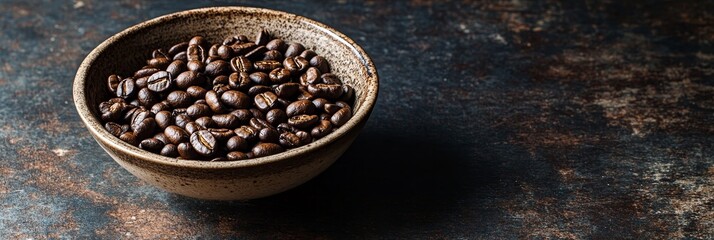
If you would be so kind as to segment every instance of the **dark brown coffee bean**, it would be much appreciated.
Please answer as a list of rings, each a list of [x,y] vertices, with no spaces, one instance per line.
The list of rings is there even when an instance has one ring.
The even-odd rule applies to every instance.
[[[203,127],[194,122],[190,122],[186,124],[184,128],[188,134],[191,134],[196,131],[205,129],[207,129]]]
[[[318,116],[316,115],[309,115],[303,114],[305,115],[297,115],[289,118],[288,120],[288,124],[296,128],[301,129],[309,129],[315,125],[319,122]]]
[[[303,45],[299,43],[290,43],[292,44],[288,44],[288,46],[286,50],[285,51],[285,57],[292,57],[299,56],[305,49]]]
[[[224,105],[237,109],[244,108],[248,108],[251,104],[249,96],[242,92],[234,90],[230,90],[225,92],[220,96],[220,99]]]
[[[110,75],[108,78],[107,82],[107,86],[110,92],[115,93],[117,90],[117,88],[122,79],[121,78],[120,76],[114,75]]]
[[[169,125],[171,126],[166,127],[163,132],[166,138],[170,143],[177,144],[188,141],[189,135],[184,129],[178,126],[174,125]]]
[[[327,99],[321,98],[316,98],[312,100],[313,104],[314,106],[315,104],[316,109],[324,109],[325,104],[330,103]]]
[[[148,87],[148,78],[150,77],[142,77],[135,80],[135,86],[138,90],[139,89],[143,88]]]
[[[175,115],[174,120],[175,125],[179,127],[184,128],[186,125],[187,124],[191,122],[192,120],[190,117],[184,114],[179,114],[181,115]]]
[[[253,63],[253,67],[256,71],[269,72],[277,68],[282,67],[282,63],[278,61],[272,60],[263,60],[261,61],[257,61]]]
[[[296,128],[287,123],[281,123],[277,126],[277,130],[281,133],[286,132],[290,132],[294,133],[300,130]]]
[[[156,50],[152,51],[152,58],[169,58],[169,54],[163,49],[159,48],[160,49],[154,49]]]
[[[196,44],[190,44],[187,49],[187,58],[189,62],[195,61],[199,62],[203,62],[205,61],[207,56],[206,55],[204,48],[200,45]]]
[[[173,107],[176,108],[185,108],[191,105],[193,101],[188,93],[184,91],[178,90],[177,90],[168,94],[166,98],[167,102]]]
[[[252,85],[252,81],[249,76],[250,76],[250,74],[246,72],[235,72],[230,75],[229,76],[228,80],[230,88],[238,90],[246,90]]]
[[[114,122],[107,122],[104,126],[105,128],[108,132],[116,137],[118,137],[122,134],[122,130],[121,125]]]
[[[309,100],[298,100],[294,102],[293,102],[286,107],[286,111],[285,111],[288,117],[292,117],[298,115],[306,114],[310,115],[314,114],[316,109],[314,104]]]
[[[254,72],[249,75],[250,80],[255,83],[258,84],[265,85],[269,85],[272,83],[268,74],[263,72]]]
[[[339,78],[335,74],[331,73],[325,73],[320,76],[321,80],[322,83],[329,84],[339,84],[341,85],[342,83]]]
[[[297,94],[299,91],[300,86],[298,83],[288,82],[289,83],[284,83],[277,86],[274,90],[277,96],[281,98],[290,99],[294,98]]]
[[[170,64],[172,60],[162,57],[158,57],[160,58],[153,58],[146,61],[147,65],[151,67],[160,69],[164,69]]]
[[[229,83],[228,78],[226,75],[219,75],[214,78],[212,82],[212,85],[216,86],[217,85],[227,85]]]
[[[311,143],[313,140],[312,136],[308,133],[304,131],[299,131],[294,134],[297,135],[300,140],[300,145],[305,145]]]
[[[127,107],[128,106],[133,106],[131,105],[121,105],[116,107],[123,107],[124,111],[124,113],[121,119],[125,122],[126,122],[130,123],[136,115],[138,113],[146,110],[145,108],[141,107],[133,107],[135,108]],[[112,105],[112,107],[115,107],[116,106]],[[112,110],[111,107],[110,110]]]
[[[341,107],[344,108],[349,108],[351,112],[352,109],[351,106],[347,103],[343,101],[336,101],[335,103],[336,105]]]
[[[280,134],[279,139],[279,143],[284,147],[289,148],[293,148],[297,147],[301,145],[301,139],[295,134],[291,132],[284,132]]]
[[[171,62],[166,69],[166,72],[168,72],[170,77],[174,79],[182,73],[186,71],[187,69],[186,64],[184,61],[180,60],[173,60],[175,61]]]
[[[180,60],[186,62],[188,61],[187,53],[186,51],[182,51],[173,56],[172,60]]]
[[[279,52],[284,52],[287,48],[287,44],[281,39],[277,38],[272,40],[266,44],[266,48],[269,50],[275,50]]]
[[[259,109],[255,108],[249,108],[250,111],[253,116],[253,117],[261,119],[265,119],[264,113]]]
[[[127,108],[125,103],[121,102],[117,102],[112,104],[111,104],[109,108],[103,113],[102,114],[101,118],[105,121],[115,121],[119,120],[122,116],[122,112],[123,114]]]
[[[153,120],[154,114],[149,111],[143,110],[136,110],[136,113],[134,113],[130,122],[131,126],[131,129],[136,132],[139,127],[140,129],[140,124],[142,124],[145,119],[149,119],[149,118]]]
[[[306,86],[310,84],[315,84],[320,83],[321,79],[320,80],[321,73],[319,69],[315,67],[309,67],[304,74],[300,76],[300,84]]]
[[[147,88],[143,88],[141,89],[140,89],[137,95],[137,99],[140,105],[142,106],[149,107],[156,103],[160,101],[159,97],[156,93],[152,91]]]
[[[250,147],[249,143],[243,138],[238,136],[233,136],[227,140],[226,145],[226,149],[229,151],[244,151],[249,149]]]
[[[323,108],[326,113],[331,115],[335,113],[341,109],[343,108],[341,107],[336,104],[330,103],[328,103],[324,105],[324,108]]]
[[[248,42],[244,43],[237,43],[229,46],[231,47],[234,54],[238,56],[241,55],[245,55],[250,52],[254,50],[259,47],[255,43]]]
[[[216,148],[218,143],[216,139],[210,131],[206,130],[200,130],[190,135],[190,141],[191,145],[196,152],[204,156],[211,156],[216,152],[217,148]]]
[[[177,86],[178,87],[182,89],[186,89],[191,86],[202,85],[205,81],[205,77],[197,72],[193,71],[185,71],[183,72],[174,78],[175,82]]]
[[[233,130],[225,128],[208,128],[207,130],[213,134],[217,141],[225,142],[225,141],[234,136],[235,136],[235,134]]]
[[[196,119],[204,116],[208,116],[212,114],[212,112],[209,106],[205,104],[193,104],[186,109],[186,114],[190,117],[194,119]]]
[[[204,62],[196,60],[192,60],[187,62],[187,67],[189,71],[203,72],[205,69],[206,64]]]
[[[326,120],[321,120],[317,126],[313,127],[314,128],[310,132],[313,138],[321,138],[332,132],[332,125],[330,121]]]
[[[153,138],[149,138],[142,140],[139,145],[139,147],[145,150],[156,153],[160,152],[162,148],[163,148],[165,144],[157,139]]]
[[[193,36],[189,41],[189,46],[192,45],[197,45],[204,46],[208,44],[207,40],[202,36]]]
[[[211,45],[208,51],[208,57],[214,57],[219,58],[218,53],[218,47],[222,45],[216,44],[212,44],[214,45]],[[208,62],[210,62],[209,60]]]
[[[323,57],[318,55],[314,57],[309,60],[311,66],[313,66],[319,69],[321,73],[329,73],[330,71],[330,66],[326,59]]]
[[[183,42],[176,44],[169,48],[168,53],[170,55],[174,55],[178,54],[178,53],[186,50],[189,45],[189,43],[187,42]]]
[[[280,134],[276,129],[272,128],[264,128],[259,131],[259,138],[261,142],[279,143],[279,136]]]
[[[216,124],[210,116],[205,116],[203,117],[197,118],[195,121],[195,123],[204,128],[211,128],[216,126]]]
[[[341,85],[335,84],[329,84],[319,83],[317,84],[311,84],[307,86],[307,91],[316,97],[320,97],[325,98],[329,100],[333,100],[339,98],[343,92],[342,87]]]
[[[154,68],[143,68],[141,69],[136,71],[134,74],[133,78],[136,79],[144,77],[148,77],[159,71],[160,71],[160,69]]]
[[[253,116],[253,115],[250,110],[246,109],[239,109],[232,111],[230,114],[234,115],[239,121],[240,122],[243,124],[247,123]]]
[[[217,50],[217,54],[221,59],[225,60],[229,60],[233,55],[233,51],[231,47],[224,45],[220,45]]]
[[[293,75],[298,76],[298,74],[307,70],[310,66],[309,61],[299,56],[294,56],[296,57],[291,57],[287,58],[283,61],[283,65],[285,69],[289,70],[292,76]]]
[[[172,85],[172,81],[168,72],[164,71],[158,71],[149,77],[147,81],[147,87],[151,90],[155,92],[163,92],[171,88]]]
[[[150,118],[146,118],[139,122],[131,125],[135,135],[138,139],[141,139],[146,137],[151,136],[156,126],[156,123],[154,118],[148,117]],[[149,113],[151,112],[146,111]]]
[[[135,83],[133,79],[131,78],[126,78],[120,82],[117,88],[116,95],[118,97],[125,99],[132,98],[136,94]]]
[[[258,45],[266,45],[272,38],[269,33],[265,30],[261,30],[261,31],[256,37],[255,44]]]
[[[152,137],[160,141],[165,144],[168,143],[170,143],[166,137],[163,132],[165,130],[163,129],[159,132],[157,133]]]
[[[226,155],[226,159],[229,161],[232,161],[248,159],[249,158],[248,155],[242,152],[238,151],[232,151],[234,152],[230,152]]]
[[[251,51],[245,54],[244,55],[244,56],[252,61],[255,61],[262,60],[262,57],[265,52],[267,52],[267,48],[266,48],[263,46],[259,46],[257,47]]]
[[[208,91],[204,88],[199,86],[191,86],[187,88],[186,89],[187,94],[188,93],[191,98],[196,99],[204,99],[207,92]]]
[[[305,89],[304,88],[300,88],[298,92],[298,94],[296,98],[299,100],[312,100],[316,97],[314,95],[309,92]]]
[[[254,142],[259,139],[258,138],[258,130],[250,126],[244,125],[240,127],[235,129],[234,132],[237,136],[243,138],[245,141],[250,142]]]
[[[260,157],[276,154],[284,151],[283,147],[277,144],[273,143],[258,143],[258,144],[254,146],[251,150],[253,156],[257,158]]]
[[[272,126],[270,123],[263,119],[256,118],[252,118],[249,122],[250,126],[251,126],[256,129],[268,128],[272,128]]]
[[[211,116],[211,118],[217,127],[222,128],[235,128],[239,126],[240,122],[237,117],[231,114],[218,114]]]
[[[284,57],[281,52],[280,52],[276,50],[270,50],[266,52],[265,52],[262,60],[268,60],[283,61]]]
[[[281,123],[287,122],[288,116],[284,110],[280,109],[270,109],[265,115],[266,119],[272,126],[276,126]]]
[[[229,63],[223,60],[219,59],[211,62],[206,65],[205,69],[205,73],[210,76],[215,76],[222,75],[230,73],[231,68]]]
[[[215,91],[211,90],[207,92],[206,91],[205,98],[206,102],[213,112],[218,113],[223,113],[227,110],[220,100],[217,93]]]
[[[247,58],[243,56],[239,56],[232,58],[230,62],[231,68],[236,72],[251,72],[253,69],[253,63]]]
[[[167,157],[176,157],[179,155],[178,150],[176,145],[172,144],[167,144],[161,149],[160,154]]]
[[[164,129],[168,127],[169,126],[174,124],[174,118],[171,113],[172,112],[166,111],[161,111],[157,113],[156,113],[154,118],[155,118],[158,127],[162,129]]]
[[[253,98],[259,94],[272,91],[272,88],[268,86],[262,85],[257,85],[250,87],[248,90],[248,95]]]
[[[336,112],[331,116],[330,120],[332,124],[338,127],[343,125],[352,117],[352,113],[350,109],[348,108],[342,108]]]
[[[278,96],[271,92],[265,92],[259,94],[254,97],[254,102],[256,107],[263,111],[267,111],[273,108],[277,107],[277,102]]]
[[[231,90],[230,86],[222,84],[218,84],[213,86],[212,90],[216,92],[217,95],[220,96],[227,91]]]
[[[119,137],[121,140],[135,146],[139,145],[138,144],[138,140],[134,133],[130,131],[129,131],[122,133]]]
[[[277,68],[269,72],[269,77],[272,84],[279,84],[287,82],[290,80],[290,73],[291,72],[286,69],[282,68]]]
[[[168,110],[171,108],[169,104],[166,102],[162,101],[162,102],[157,103],[152,106],[151,108],[151,112],[155,114],[161,111]]]
[[[181,158],[189,160],[198,160],[200,157],[198,153],[194,150],[190,143],[186,142],[181,143],[177,145],[177,150]]]
[[[306,59],[311,59],[316,56],[318,55],[312,50],[310,50],[308,49],[299,54],[301,55],[300,56]]]

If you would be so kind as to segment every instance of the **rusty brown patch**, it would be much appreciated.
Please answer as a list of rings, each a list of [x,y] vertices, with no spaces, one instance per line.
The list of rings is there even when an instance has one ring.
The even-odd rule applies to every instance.
[[[39,128],[50,134],[60,134],[68,132],[70,130],[68,124],[59,120],[57,113],[53,112],[40,112],[40,118],[43,122],[39,124]]]

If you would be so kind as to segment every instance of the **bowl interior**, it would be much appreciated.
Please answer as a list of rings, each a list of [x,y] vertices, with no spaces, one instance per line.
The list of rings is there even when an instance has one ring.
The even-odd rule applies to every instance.
[[[123,77],[132,76],[134,71],[144,66],[153,49],[162,48],[167,49],[177,43],[186,41],[195,35],[201,35],[212,43],[219,43],[227,37],[242,34],[253,40],[262,29],[267,30],[272,36],[281,38],[287,42],[298,42],[327,59],[333,73],[339,76],[342,81],[355,89],[354,116],[348,123],[329,135],[318,140],[311,145],[319,144],[320,141],[327,141],[342,134],[355,126],[355,122],[366,120],[376,99],[377,89],[377,73],[370,59],[359,46],[342,34],[318,22],[297,15],[271,10],[241,7],[220,7],[191,10],[172,14],[153,19],[132,27],[110,38],[94,50],[82,64],[75,80],[75,86],[79,83],[83,96],[75,96],[75,101],[85,123],[103,136],[113,138],[111,141],[127,147],[134,148],[112,136],[102,128],[97,105],[111,97],[107,89],[107,77],[113,73]],[[82,111],[90,111],[86,117]],[[136,148],[132,151],[142,151]]]

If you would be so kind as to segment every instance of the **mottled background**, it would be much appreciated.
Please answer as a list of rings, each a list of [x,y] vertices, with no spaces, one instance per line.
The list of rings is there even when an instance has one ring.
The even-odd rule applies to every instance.
[[[47,238],[122,238],[361,239],[598,238],[714,238],[714,1],[339,1],[335,2],[277,1],[101,1],[97,0],[49,1],[1,0],[0,5],[0,235],[2,239]],[[374,60],[381,78],[379,101],[363,133],[338,162],[314,180],[282,194],[246,202],[204,202],[167,193],[141,182],[119,166],[96,144],[82,124],[72,103],[71,86],[75,72],[84,56],[107,37],[141,21],[180,10],[217,5],[237,5],[267,7],[303,15],[335,27],[361,44]]]

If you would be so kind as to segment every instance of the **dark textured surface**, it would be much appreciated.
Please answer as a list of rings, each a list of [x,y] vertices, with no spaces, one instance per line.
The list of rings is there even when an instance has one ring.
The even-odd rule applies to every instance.
[[[32,1],[0,0],[0,178],[0,235],[3,239],[96,237],[109,238],[312,238],[405,238],[465,239],[482,238],[714,238],[714,3],[705,1],[653,1],[648,3],[525,1],[458,2],[454,1],[368,2],[306,2],[150,1]],[[91,49],[109,36],[143,20],[185,9],[217,5],[238,5],[267,7],[303,15],[335,27],[361,44],[374,61],[381,76],[380,99],[364,131],[342,158],[319,177],[297,188],[269,198],[243,202],[204,202],[166,193],[141,182],[117,165],[91,138],[72,106],[71,83],[78,65]]]

